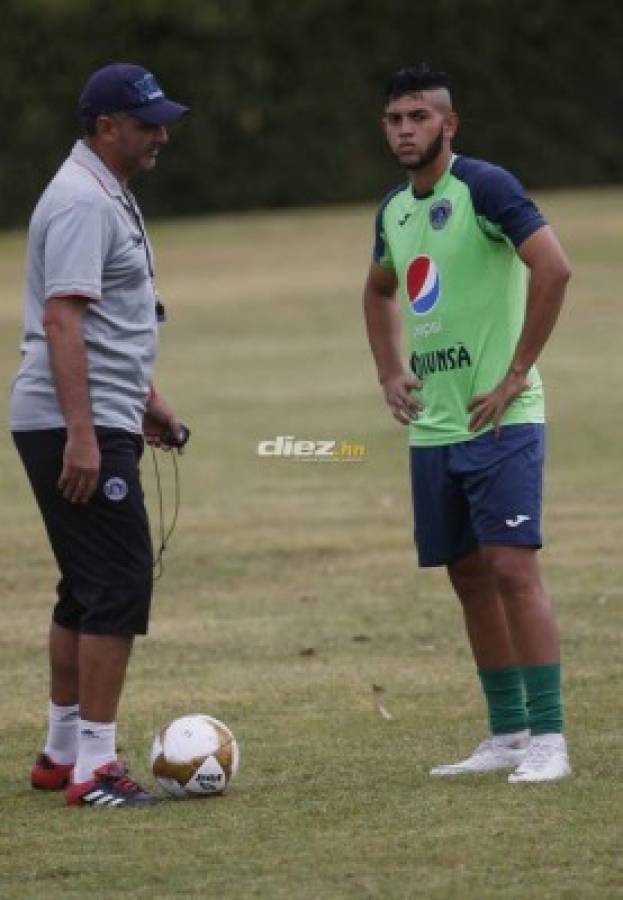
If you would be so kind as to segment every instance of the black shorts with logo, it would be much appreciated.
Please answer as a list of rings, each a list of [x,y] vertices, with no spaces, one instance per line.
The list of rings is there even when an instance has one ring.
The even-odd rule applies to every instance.
[[[143,436],[117,429],[97,427],[96,431],[101,454],[101,468],[97,490],[87,504],[74,504],[63,498],[57,484],[62,468],[66,434],[65,428],[12,433],[13,437],[38,503],[61,575],[57,588],[58,600],[53,613],[53,620],[63,627],[89,634],[116,635],[146,634],[152,590],[153,553],[138,464],[143,451]]]

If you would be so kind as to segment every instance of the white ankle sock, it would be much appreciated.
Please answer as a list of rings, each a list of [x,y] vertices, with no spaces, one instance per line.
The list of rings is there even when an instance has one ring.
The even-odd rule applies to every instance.
[[[513,748],[522,749],[528,746],[530,738],[530,731],[526,729],[521,731],[496,735],[495,736],[496,743],[501,746],[513,749]]]
[[[545,746],[551,746],[560,749],[566,749],[566,741],[564,735],[561,733],[555,732],[557,733],[547,733],[532,735],[531,742],[535,744],[539,744]]]
[[[75,762],[77,754],[77,743],[79,712],[78,704],[67,706],[58,706],[50,700],[48,715],[48,732],[44,752],[55,764],[70,764]]]
[[[80,719],[78,727],[78,753],[73,775],[73,783],[79,783],[86,782],[92,778],[94,770],[100,766],[116,760],[116,722],[104,723]]]

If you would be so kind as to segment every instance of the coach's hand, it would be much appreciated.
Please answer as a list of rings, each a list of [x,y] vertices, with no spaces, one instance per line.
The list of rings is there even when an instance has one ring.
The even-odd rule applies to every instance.
[[[64,498],[73,503],[79,503],[86,504],[95,492],[98,482],[101,461],[100,452],[95,433],[92,428],[84,431],[75,431],[69,430],[63,458],[63,468],[58,482],[58,486]]]
[[[146,407],[143,422],[143,432],[145,440],[149,445],[167,450],[176,449],[178,453],[183,452],[183,448],[188,440],[190,432],[185,426],[180,423],[170,406],[152,384]]]
[[[487,393],[475,396],[468,405],[468,411],[472,413],[468,429],[473,432],[479,431],[489,423],[493,424],[496,437],[499,437],[502,417],[505,411],[513,400],[530,386],[526,376],[510,371],[493,390]]]
[[[189,429],[173,416],[164,419],[155,417],[150,413],[145,413],[143,424],[143,433],[146,443],[153,447],[165,450],[177,449],[178,453],[182,453],[190,435]]]
[[[410,392],[421,388],[421,381],[414,376],[405,373],[401,373],[396,375],[390,376],[381,382],[386,402],[396,420],[402,424],[407,425],[411,422],[416,420],[418,415],[424,408],[419,398],[413,396]]]
[[[145,412],[143,422],[143,435],[146,443],[153,447],[159,448],[161,445],[161,433],[170,423],[170,419],[166,417],[154,415],[149,412]]]

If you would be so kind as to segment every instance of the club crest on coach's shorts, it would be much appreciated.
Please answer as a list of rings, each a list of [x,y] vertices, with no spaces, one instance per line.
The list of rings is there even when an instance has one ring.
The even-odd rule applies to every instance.
[[[431,225],[434,230],[441,230],[447,223],[452,213],[452,204],[448,199],[443,198],[431,205],[430,212],[430,219]]]
[[[408,266],[406,276],[406,285],[410,309],[415,315],[427,314],[436,304],[440,294],[440,277],[439,272],[434,262],[429,256],[422,255],[414,258]]]
[[[128,495],[128,487],[127,483],[123,478],[115,476],[110,478],[104,483],[103,488],[104,495],[110,500],[116,502],[123,500]]]

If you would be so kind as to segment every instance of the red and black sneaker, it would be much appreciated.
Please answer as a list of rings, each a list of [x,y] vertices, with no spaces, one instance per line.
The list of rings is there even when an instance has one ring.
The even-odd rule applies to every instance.
[[[48,755],[44,753],[39,753],[31,770],[30,777],[31,784],[33,788],[45,790],[60,790],[66,788],[70,781],[73,764],[58,764],[53,762]]]
[[[136,806],[150,806],[159,802],[159,797],[146,791],[139,785],[127,776],[127,767],[118,761],[114,761],[101,766],[94,771],[92,780],[85,782],[69,785],[65,791],[66,805],[109,807]]]

